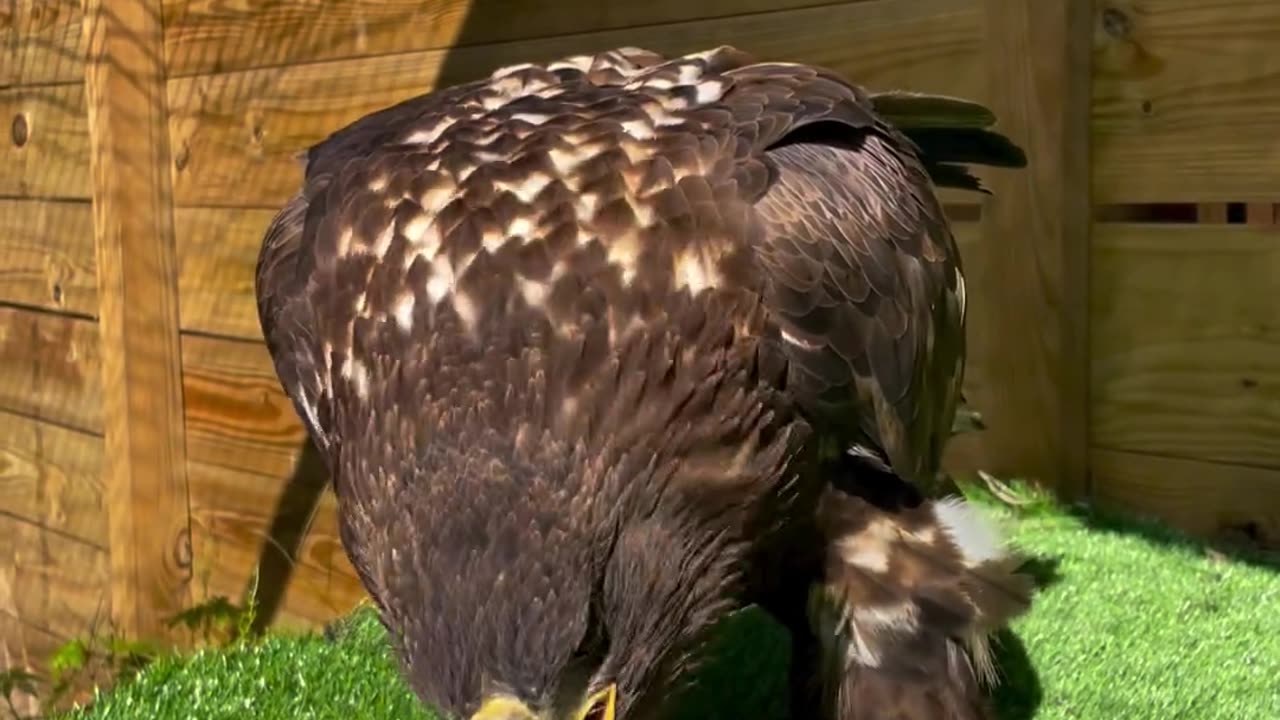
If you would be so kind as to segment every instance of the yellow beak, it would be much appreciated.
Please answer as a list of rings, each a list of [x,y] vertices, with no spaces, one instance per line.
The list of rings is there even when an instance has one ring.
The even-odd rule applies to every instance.
[[[470,720],[538,720],[537,716],[525,705],[518,700],[507,696],[496,696],[487,699],[479,709],[472,715]]]
[[[591,696],[584,705],[576,720],[615,720],[616,712],[616,699],[617,693],[616,684],[611,684]]]
[[[471,716],[470,720],[543,720],[522,702],[510,696],[496,696],[487,699],[477,711]],[[592,695],[584,704],[573,720],[616,720],[616,685],[612,684]]]

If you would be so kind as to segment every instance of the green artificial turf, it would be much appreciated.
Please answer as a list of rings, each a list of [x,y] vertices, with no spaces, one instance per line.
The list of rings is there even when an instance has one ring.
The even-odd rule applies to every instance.
[[[1280,572],[1262,563],[1224,557],[1157,527],[1065,510],[1040,499],[1017,511],[985,503],[1004,521],[1015,544],[1033,559],[1029,566],[1044,584],[1034,609],[1001,638],[999,649],[1005,682],[994,692],[1001,720],[1277,720],[1280,716]],[[360,611],[331,642],[321,635],[273,636],[244,647],[161,660],[133,681],[99,697],[89,710],[71,715],[78,720],[157,720],[243,718],[267,720],[423,720],[432,717],[418,707],[396,674],[380,628],[367,611]],[[683,719],[782,718],[785,637],[750,609],[732,620],[701,677],[675,716]],[[753,666],[747,690],[726,690],[736,679],[728,669]]]

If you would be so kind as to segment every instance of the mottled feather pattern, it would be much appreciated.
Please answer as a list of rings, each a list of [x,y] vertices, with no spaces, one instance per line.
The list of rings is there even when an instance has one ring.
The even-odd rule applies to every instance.
[[[962,315],[955,299],[958,277],[958,254],[938,201],[928,191],[924,172],[883,138],[866,138],[860,152],[836,153],[819,143],[795,143],[773,152],[782,179],[757,204],[773,239],[760,253],[771,280],[771,302],[791,343],[790,354],[809,393],[820,401],[821,417],[830,423],[852,425],[838,434],[879,449],[897,472],[913,482],[928,479],[937,471],[946,434],[937,429],[950,426],[960,379],[963,350]]]
[[[702,630],[732,608],[755,599],[767,607],[786,587],[819,587],[840,618],[876,617],[868,600],[878,583],[911,615],[907,644],[882,643],[822,680],[845,697],[905,697],[902,684],[859,682],[859,672],[911,666],[943,673],[920,697],[947,697],[955,708],[975,701],[974,690],[951,683],[985,646],[974,640],[1008,616],[971,578],[1006,572],[1005,564],[966,566],[934,504],[906,512],[864,499],[883,481],[873,472],[845,473],[845,451],[854,447],[895,482],[920,483],[936,471],[963,374],[963,283],[955,245],[930,183],[977,186],[958,162],[1009,160],[997,142],[976,154],[947,144],[989,123],[969,104],[928,97],[879,96],[903,123],[899,128],[876,113],[875,98],[825,70],[797,64],[762,63],[726,46],[673,59],[633,48],[502,68],[481,80],[419,96],[356,121],[307,151],[305,185],[266,232],[257,272],[260,320],[280,379],[334,475],[343,544],[394,637],[406,675],[420,698],[462,717],[486,696],[504,692],[559,713],[605,683],[618,682],[619,718],[649,718],[683,675]],[[929,541],[890,543],[888,579],[849,563],[839,549],[867,542],[867,532],[932,527]],[[832,720],[871,717],[861,705],[833,710]],[[939,128],[926,119],[940,107],[962,120]]]
[[[860,477],[855,460],[846,469],[848,483],[835,483],[818,502],[818,524],[828,544],[823,577],[811,590],[811,619],[825,644],[823,660],[829,673],[844,680],[827,688],[824,699],[831,717],[885,720],[927,718],[970,720],[988,717],[978,686],[998,681],[988,637],[1029,608],[1033,589],[1030,577],[1017,573],[1021,559],[1004,546],[998,529],[978,508],[957,497],[926,499],[911,487],[888,477],[873,487]]]

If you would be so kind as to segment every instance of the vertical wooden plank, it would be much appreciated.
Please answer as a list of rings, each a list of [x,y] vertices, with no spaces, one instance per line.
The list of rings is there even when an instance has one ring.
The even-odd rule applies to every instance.
[[[1228,220],[1228,203],[1204,203],[1196,205],[1197,215],[1197,222],[1205,224],[1227,224]]]
[[[983,331],[970,346],[972,360],[990,379],[973,400],[989,425],[982,438],[984,461],[990,471],[1031,477],[1060,491],[1067,498],[1087,493],[1088,393],[1088,270],[1091,203],[1089,184],[1091,3],[1080,0],[983,0],[985,21],[985,64],[991,105],[1004,131],[1028,151],[1028,169],[987,174],[994,195],[984,210],[982,250],[973,254],[974,275],[988,281],[970,291],[970,313]]]
[[[187,494],[177,284],[168,147],[167,114],[159,0],[88,0],[85,13],[89,35],[86,74],[96,248],[98,264],[105,448],[105,489],[109,518],[113,618],[122,632],[158,640],[166,637],[165,617],[187,605],[190,564],[190,520]]]

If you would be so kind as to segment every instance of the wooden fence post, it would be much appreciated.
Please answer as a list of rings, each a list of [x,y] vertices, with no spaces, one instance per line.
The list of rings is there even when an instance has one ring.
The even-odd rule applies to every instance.
[[[1004,131],[1028,150],[1029,167],[1021,171],[992,173],[989,184],[994,194],[983,211],[982,248],[973,255],[986,285],[971,292],[971,311],[985,331],[969,353],[989,377],[982,397],[973,399],[989,425],[982,438],[984,460],[991,472],[1032,477],[1071,499],[1088,495],[1089,401],[1088,271],[1091,218],[1090,180],[1091,56],[1092,3],[1087,0],[983,0],[985,18],[984,57],[991,104]]]
[[[160,0],[88,0],[85,12],[88,41],[86,82],[99,297],[105,438],[105,494],[109,519],[112,615],[119,630],[131,636],[159,640],[168,637],[164,617],[187,606],[190,559],[190,523],[187,490],[177,285]]]

